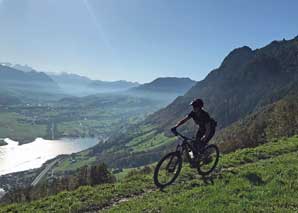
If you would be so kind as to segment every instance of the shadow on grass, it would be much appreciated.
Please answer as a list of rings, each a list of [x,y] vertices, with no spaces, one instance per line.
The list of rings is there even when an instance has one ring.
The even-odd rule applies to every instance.
[[[208,185],[213,185],[214,183],[214,178],[218,177],[217,176],[216,174],[211,174],[213,175],[203,176],[202,176],[198,179],[200,179],[204,182],[202,184],[201,180],[200,182],[194,181],[196,182],[193,182],[190,180],[183,183],[179,182],[173,184],[165,187],[159,188],[159,191],[165,193],[169,193],[169,190],[167,190],[169,187],[174,186],[181,185],[181,187],[188,188],[200,187]],[[186,183],[189,182],[189,184]]]
[[[206,186],[207,185],[211,185],[209,184],[213,185],[214,183],[214,175],[209,175],[211,176],[202,176],[202,179]]]

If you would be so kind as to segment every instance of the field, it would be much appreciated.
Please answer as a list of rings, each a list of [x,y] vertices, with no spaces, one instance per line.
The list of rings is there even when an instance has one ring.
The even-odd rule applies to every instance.
[[[53,196],[29,203],[1,206],[0,212],[18,211],[23,212],[59,211],[64,212],[90,211],[117,212],[244,212],[293,212],[298,211],[298,160],[297,156],[298,152],[298,137],[293,137],[286,139],[276,141],[254,148],[243,149],[230,154],[224,155],[220,158],[220,163],[216,171],[210,177],[202,179],[194,169],[190,169],[185,163],[181,174],[175,184],[167,188],[163,191],[157,190],[152,181],[152,169],[154,165],[137,170],[125,171],[126,176],[121,178],[116,184],[106,184],[93,187],[88,186],[82,187],[74,191],[66,191]]]
[[[30,122],[25,121],[26,117],[17,113],[13,112],[0,112],[0,118],[1,116],[0,125],[0,138],[4,138],[8,137],[15,140],[25,142],[29,142],[33,141],[36,137],[46,137],[47,133],[47,126],[43,124],[37,124]]]
[[[130,148],[132,148],[133,151],[148,151],[155,148],[172,142],[176,140],[176,138],[172,137],[173,138],[166,137],[163,133],[155,134],[155,131],[152,131],[145,134],[135,138],[129,142],[126,146]]]
[[[126,96],[101,95],[100,97],[94,96],[83,98],[75,98],[54,102],[50,102],[42,104],[20,104],[8,106],[0,106],[0,138],[4,138],[8,137],[15,140],[25,143],[31,142],[37,137],[41,137],[47,139],[57,139],[63,137],[105,137],[120,129],[124,129],[131,124],[135,124],[142,120],[145,116],[161,107],[160,103]]]

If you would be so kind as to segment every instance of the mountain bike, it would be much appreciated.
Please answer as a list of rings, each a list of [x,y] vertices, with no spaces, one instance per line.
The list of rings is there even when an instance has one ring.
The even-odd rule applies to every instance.
[[[196,168],[201,176],[205,176],[211,173],[216,167],[218,163],[219,159],[219,151],[218,147],[214,144],[207,145],[200,150],[196,152],[195,144],[195,140],[187,137],[183,135],[176,131],[178,137],[181,139],[178,144],[175,151],[169,153],[162,158],[158,163],[155,169],[154,174],[154,181],[155,185],[159,188],[163,188],[173,183],[176,179],[181,171],[183,158],[185,156],[187,161],[189,162],[192,168]]]

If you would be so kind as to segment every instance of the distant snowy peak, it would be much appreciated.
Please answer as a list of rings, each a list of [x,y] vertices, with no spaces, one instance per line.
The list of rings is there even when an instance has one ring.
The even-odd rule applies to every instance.
[[[13,68],[14,69],[25,72],[29,72],[34,71],[34,69],[26,64],[24,65],[17,64],[13,64],[8,62],[1,62],[0,65]]]

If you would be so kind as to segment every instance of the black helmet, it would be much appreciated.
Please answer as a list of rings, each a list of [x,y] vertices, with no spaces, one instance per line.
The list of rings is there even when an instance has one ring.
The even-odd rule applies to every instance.
[[[204,103],[202,99],[197,99],[193,100],[190,104],[191,105],[194,107],[198,107],[202,108],[204,105]]]

